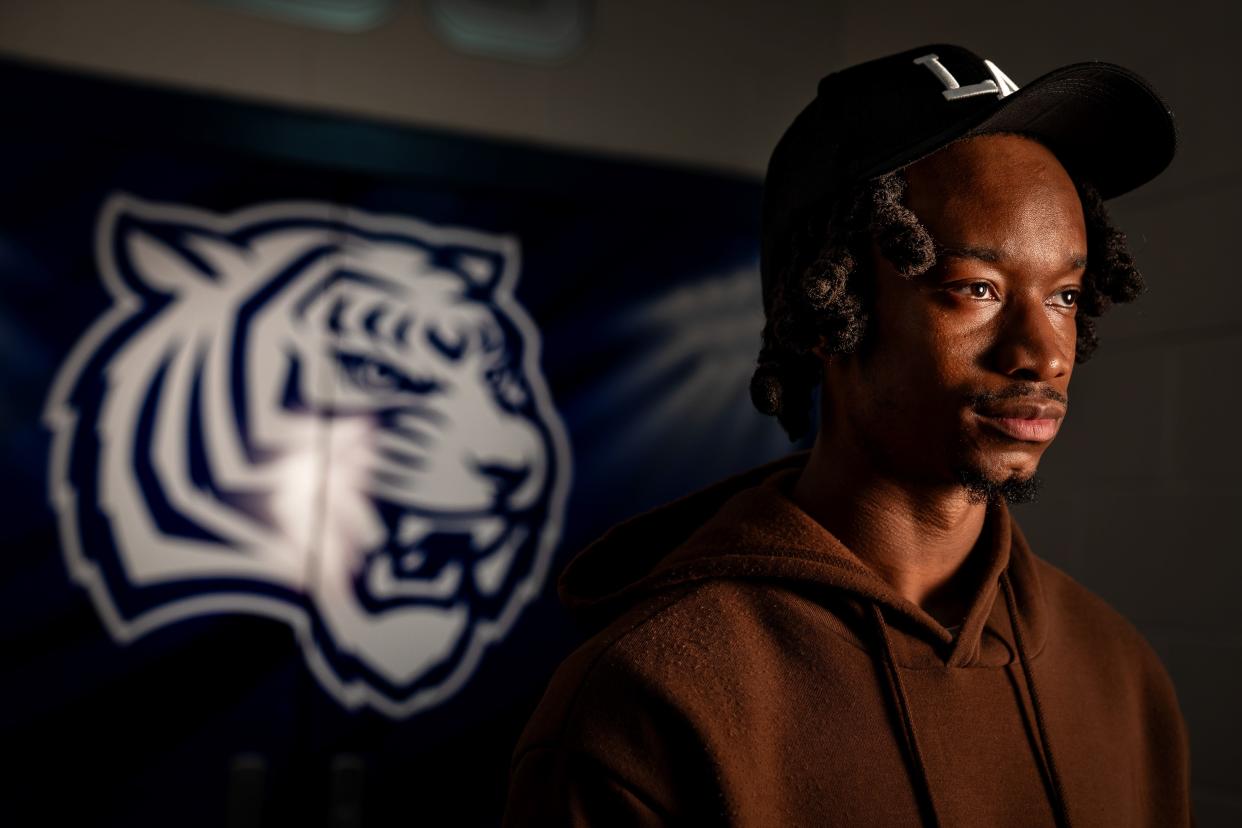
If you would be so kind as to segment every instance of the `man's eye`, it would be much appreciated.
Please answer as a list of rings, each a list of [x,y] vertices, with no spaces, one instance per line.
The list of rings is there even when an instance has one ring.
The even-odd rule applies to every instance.
[[[1081,291],[1077,289],[1065,289],[1055,294],[1055,303],[1057,306],[1069,308],[1076,306]]]
[[[949,288],[954,292],[964,295],[972,299],[988,299],[996,295],[990,282],[982,281],[981,282],[967,283],[957,285]]]

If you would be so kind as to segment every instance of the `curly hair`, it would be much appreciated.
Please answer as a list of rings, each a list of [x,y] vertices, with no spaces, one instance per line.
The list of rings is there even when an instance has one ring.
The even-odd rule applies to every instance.
[[[760,412],[776,417],[793,442],[809,432],[813,392],[821,377],[821,361],[813,350],[819,345],[826,354],[855,353],[868,329],[872,274],[870,262],[872,239],[902,277],[912,278],[929,270],[936,262],[935,242],[912,211],[902,203],[906,187],[905,175],[899,171],[862,183],[840,198],[813,207],[795,227],[789,246],[773,259],[774,284],[758,362],[750,387],[752,401]],[[1078,301],[1076,363],[1086,362],[1098,344],[1095,322],[1113,303],[1133,301],[1145,287],[1127,246],[1125,234],[1111,223],[1099,192],[1086,180],[1074,179],[1084,212],[1089,259]]]

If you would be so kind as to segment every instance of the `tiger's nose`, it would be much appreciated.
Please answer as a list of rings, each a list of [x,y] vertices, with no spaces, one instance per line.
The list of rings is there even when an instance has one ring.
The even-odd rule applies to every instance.
[[[530,477],[530,469],[528,465],[517,466],[495,463],[485,463],[478,466],[480,474],[490,479],[495,487],[497,499],[506,499],[524,483]]]

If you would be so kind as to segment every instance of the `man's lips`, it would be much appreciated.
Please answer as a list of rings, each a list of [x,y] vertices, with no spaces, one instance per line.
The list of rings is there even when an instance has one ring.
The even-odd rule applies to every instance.
[[[1046,442],[1054,437],[1066,411],[1064,404],[1045,400],[1014,399],[997,401],[975,410],[983,424],[1013,439],[1030,442]]]
[[[1055,435],[1060,421],[1056,419],[1040,418],[1025,419],[1021,418],[1003,418],[981,417],[982,422],[1014,439],[1032,442],[1045,442],[1052,439]]]

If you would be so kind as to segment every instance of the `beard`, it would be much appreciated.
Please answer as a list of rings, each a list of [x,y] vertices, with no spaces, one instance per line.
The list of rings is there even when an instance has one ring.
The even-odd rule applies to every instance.
[[[1035,502],[1043,481],[1035,473],[1025,477],[1014,475],[1001,479],[988,476],[986,472],[976,467],[959,467],[956,473],[959,482],[966,491],[971,502],[992,504],[1003,501],[1013,505]]]

